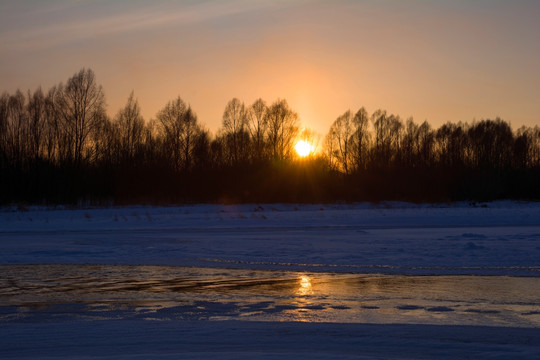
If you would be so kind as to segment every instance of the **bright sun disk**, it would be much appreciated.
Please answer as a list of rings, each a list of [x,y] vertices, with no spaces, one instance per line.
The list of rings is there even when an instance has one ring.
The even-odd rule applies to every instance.
[[[295,149],[297,153],[300,157],[305,157],[309,155],[313,150],[313,146],[308,142],[303,140],[301,140],[296,143],[295,148]]]

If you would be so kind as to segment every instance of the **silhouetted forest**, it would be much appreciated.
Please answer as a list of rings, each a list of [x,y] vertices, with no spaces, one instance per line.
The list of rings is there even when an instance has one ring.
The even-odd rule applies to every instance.
[[[0,98],[0,203],[63,204],[125,204],[129,203],[162,204],[197,202],[314,202],[395,200],[418,201],[434,201],[514,199],[540,199],[540,127],[522,127],[514,131],[508,122],[501,119],[448,123],[434,130],[427,122],[418,124],[378,109],[370,115],[363,107],[355,112],[347,111],[334,120],[327,135],[321,139],[310,130],[302,130],[298,115],[284,99],[268,103],[261,99],[247,105],[235,98],[229,101],[224,110],[221,129],[213,136],[198,120],[195,111],[180,96],[166,103],[152,120],[143,120],[137,99],[133,93],[112,119],[107,115],[105,95],[92,70],[83,69],[68,80],[45,91],[40,88],[32,92],[3,93]],[[306,158],[298,158],[293,147],[300,138],[315,144],[319,151]]]

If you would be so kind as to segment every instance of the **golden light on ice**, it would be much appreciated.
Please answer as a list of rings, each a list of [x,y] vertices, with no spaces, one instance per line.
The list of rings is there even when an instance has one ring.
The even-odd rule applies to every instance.
[[[297,153],[300,157],[305,157],[309,155],[313,152],[314,148],[310,143],[304,140],[301,140],[296,143],[295,148],[295,149]]]
[[[300,295],[307,295],[312,293],[312,288],[311,279],[307,276],[302,276],[299,280],[299,287],[297,290],[297,294]]]

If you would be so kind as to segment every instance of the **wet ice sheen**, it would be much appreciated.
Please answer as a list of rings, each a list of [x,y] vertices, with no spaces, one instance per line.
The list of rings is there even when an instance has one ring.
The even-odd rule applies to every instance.
[[[540,327],[540,277],[482,276],[418,276],[363,274],[317,273],[159,266],[63,265],[0,266],[0,322],[57,320],[78,318],[93,319],[208,320],[300,321],[311,322],[434,324],[477,325],[524,327]]]

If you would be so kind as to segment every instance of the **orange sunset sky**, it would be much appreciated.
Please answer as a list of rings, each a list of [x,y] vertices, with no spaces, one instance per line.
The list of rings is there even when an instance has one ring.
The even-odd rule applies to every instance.
[[[500,116],[515,127],[540,125],[540,1],[458,0],[447,1],[393,0],[278,1],[252,0],[211,1],[63,0],[0,0],[0,91],[33,90],[41,85],[45,90],[60,82],[64,82],[82,67],[92,68],[105,91],[109,113],[112,117],[125,103],[132,89],[138,99],[145,119],[149,120],[171,99],[180,96],[193,107],[201,123],[214,132],[220,127],[224,106],[235,96],[249,105],[260,96],[269,103],[284,97],[299,114],[303,125],[325,135],[333,120],[348,109],[355,110],[364,105],[370,113],[381,107],[404,118],[411,116],[418,122],[428,120],[435,128],[448,121],[456,122]]]

